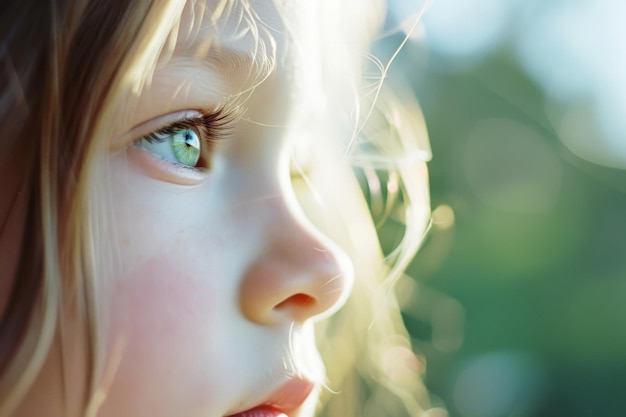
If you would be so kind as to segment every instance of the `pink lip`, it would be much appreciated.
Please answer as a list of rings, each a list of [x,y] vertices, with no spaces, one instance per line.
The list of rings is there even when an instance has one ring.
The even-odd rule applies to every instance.
[[[272,407],[266,406],[261,406],[228,417],[285,417],[286,415],[285,413]]]
[[[289,381],[275,391],[262,403],[250,409],[227,416],[228,417],[278,417],[285,416],[299,408],[309,396],[316,385],[311,382],[306,380],[296,378]]]

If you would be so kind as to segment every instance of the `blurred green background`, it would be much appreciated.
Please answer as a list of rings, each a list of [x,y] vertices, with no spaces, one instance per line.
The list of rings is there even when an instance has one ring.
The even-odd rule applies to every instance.
[[[434,157],[430,165],[433,217],[432,231],[408,273],[416,279],[408,289],[413,296],[404,316],[417,348],[428,359],[426,382],[433,395],[444,401],[452,417],[533,417],[626,416],[626,278],[626,147],[626,23],[626,3],[622,0],[528,0],[442,0],[431,3],[413,37],[391,68],[391,73],[407,76],[424,111]],[[397,23],[420,10],[419,5],[397,0]],[[404,37],[400,34],[384,38],[378,47],[380,55],[390,54]]]

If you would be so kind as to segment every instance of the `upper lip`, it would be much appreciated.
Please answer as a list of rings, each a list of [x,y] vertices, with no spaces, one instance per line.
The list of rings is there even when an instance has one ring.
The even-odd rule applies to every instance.
[[[309,396],[315,387],[314,382],[299,378],[293,378],[288,381],[272,392],[266,399],[250,408],[230,414],[226,417],[236,417],[251,410],[262,407],[270,407],[288,415],[299,408]]]

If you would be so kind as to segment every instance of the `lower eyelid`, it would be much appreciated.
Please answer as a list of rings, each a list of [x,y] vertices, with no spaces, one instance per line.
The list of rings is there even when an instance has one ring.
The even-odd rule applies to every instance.
[[[159,180],[182,185],[198,185],[207,180],[207,173],[200,170],[184,166],[170,162],[149,151],[136,146],[132,146],[127,149],[129,159],[133,162],[146,174],[151,177]]]

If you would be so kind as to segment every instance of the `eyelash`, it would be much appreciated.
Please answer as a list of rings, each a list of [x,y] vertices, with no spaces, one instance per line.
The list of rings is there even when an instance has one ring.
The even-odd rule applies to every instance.
[[[209,110],[201,109],[197,110],[199,117],[187,117],[171,123],[158,130],[145,135],[137,141],[145,140],[151,143],[161,143],[167,140],[167,135],[172,135],[181,130],[188,129],[196,131],[200,135],[201,147],[201,160],[204,160],[204,166],[186,167],[192,169],[197,169],[201,168],[208,169],[210,164],[202,157],[210,154],[216,142],[227,139],[232,136],[235,123],[238,121],[239,113],[236,109],[230,109],[223,107],[216,110]]]

